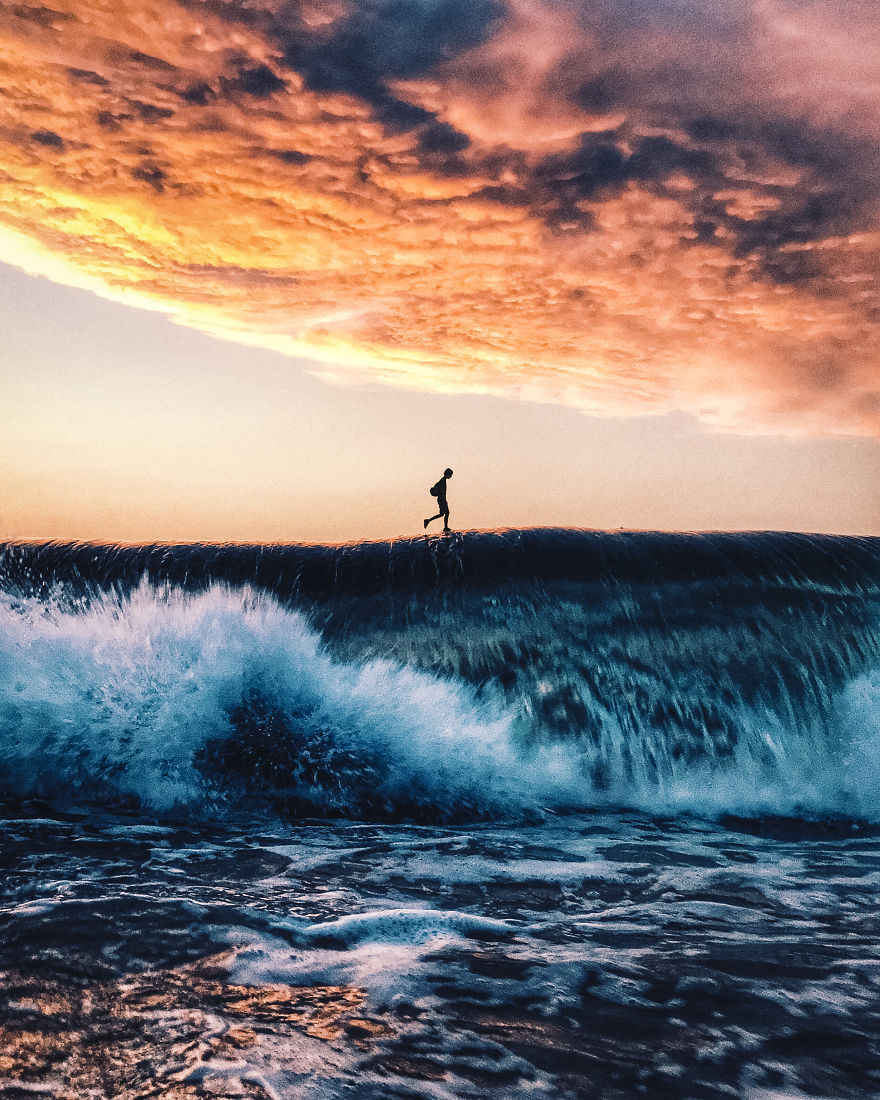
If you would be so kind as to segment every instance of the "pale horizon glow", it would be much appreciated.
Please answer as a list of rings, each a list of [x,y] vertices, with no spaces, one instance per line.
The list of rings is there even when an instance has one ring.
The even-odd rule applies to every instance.
[[[712,432],[687,415],[599,419],[563,407],[497,398],[414,394],[385,386],[329,386],[283,356],[260,349],[245,349],[172,324],[169,320],[0,267],[0,323],[7,334],[4,408],[0,416],[0,538],[49,538],[118,541],[280,541],[335,542],[417,535],[433,501],[425,491],[448,464],[455,470],[448,497],[457,529],[537,526],[685,530],[767,528],[880,535],[880,505],[874,488],[880,478],[880,444],[864,438],[795,439]]]

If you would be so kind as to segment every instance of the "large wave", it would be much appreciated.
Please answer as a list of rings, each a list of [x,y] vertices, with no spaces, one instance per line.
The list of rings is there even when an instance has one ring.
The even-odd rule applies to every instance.
[[[495,585],[450,605],[449,599],[359,605],[357,592],[305,614],[258,588],[205,582],[192,591],[166,583],[91,590],[87,597],[9,594],[0,598],[0,789],[7,798],[40,798],[59,804],[130,805],[161,813],[218,814],[258,806],[286,816],[425,821],[514,818],[569,809],[628,807],[655,812],[838,815],[880,821],[880,662],[871,599],[839,582],[738,584],[737,600],[716,580],[702,575],[692,584],[577,586],[516,590]]]

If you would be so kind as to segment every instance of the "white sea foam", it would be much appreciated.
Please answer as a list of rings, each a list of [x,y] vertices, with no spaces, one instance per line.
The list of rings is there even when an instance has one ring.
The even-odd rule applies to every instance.
[[[345,759],[348,788],[327,784],[328,812],[350,809],[340,802],[350,790],[393,807],[396,801],[503,814],[580,799],[580,781],[574,761],[557,745],[524,752],[517,745],[514,716],[497,702],[478,700],[474,689],[384,661],[346,664],[333,660],[303,617],[262,594],[218,587],[197,596],[143,586],[124,600],[107,596],[74,613],[33,601],[0,600],[0,724],[5,785],[19,794],[127,797],[159,811],[200,802],[210,794],[210,784],[198,766],[200,752],[213,742],[240,738],[231,716],[258,697],[265,710],[292,730],[294,747],[321,757],[325,771]],[[312,777],[307,794],[320,813],[321,784]],[[367,791],[358,786],[360,757]]]

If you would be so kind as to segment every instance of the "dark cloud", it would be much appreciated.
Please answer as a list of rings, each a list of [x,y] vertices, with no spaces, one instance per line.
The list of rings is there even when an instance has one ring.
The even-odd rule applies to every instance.
[[[720,221],[705,217],[697,217],[694,221],[693,226],[697,242],[703,244],[709,243],[715,240],[719,227]],[[686,245],[687,241],[681,242]]]
[[[818,131],[800,120],[773,119],[763,121],[750,131],[740,128],[740,136],[763,146],[766,150],[792,166],[818,171],[827,175],[845,171],[852,152],[852,142],[844,140],[830,131]]]
[[[299,70],[313,88],[322,90],[355,91],[374,88],[383,81],[423,74],[439,63],[483,42],[504,9],[495,0],[363,0],[344,21],[330,24],[328,31],[310,29],[301,19],[287,11],[288,26],[280,24],[274,29],[283,42],[287,62]]]
[[[12,14],[22,20],[36,24],[43,27],[52,27],[59,23],[75,22],[76,18],[70,13],[56,10],[40,5],[30,6],[22,5],[12,7]]]
[[[398,98],[385,92],[381,87],[375,87],[365,98],[375,114],[383,123],[386,129],[392,133],[406,133],[426,124],[430,124],[436,121],[436,116],[419,106]]]
[[[157,165],[149,163],[144,163],[132,169],[132,177],[146,183],[158,193],[164,193],[167,178],[167,174],[162,168]]]
[[[100,87],[109,87],[110,81],[92,70],[69,67],[65,70],[70,77],[82,83],[88,84]]]
[[[117,131],[121,129],[123,122],[131,120],[133,116],[127,113],[112,112],[108,110],[100,110],[95,116],[97,124],[103,129],[107,131]]]
[[[270,156],[286,164],[297,166],[305,165],[314,158],[310,155],[297,150],[289,150],[269,149],[264,152]]]
[[[572,202],[563,200],[552,204],[548,204],[544,209],[538,209],[546,226],[555,233],[579,233],[591,230],[595,225],[595,216],[591,211],[580,208]]]
[[[159,122],[174,116],[174,111],[170,109],[157,106],[157,105],[137,100],[127,100],[128,103],[142,120],[149,122]]]
[[[695,141],[703,143],[727,143],[739,137],[744,130],[739,123],[730,119],[716,116],[702,115],[686,123],[686,130]]]
[[[854,208],[851,196],[844,192],[828,192],[804,195],[785,195],[781,207],[760,217],[745,219],[728,216],[720,219],[733,243],[733,251],[736,256],[754,258],[762,274],[779,284],[798,285],[810,284],[815,293],[826,295],[831,292],[832,285],[823,255],[814,246],[819,242],[847,234],[861,217]]]
[[[484,42],[503,10],[499,0],[362,0],[345,19],[317,29],[306,24],[296,6],[289,6],[269,31],[281,46],[286,64],[300,74],[312,91],[348,93],[366,101],[389,128],[405,132],[433,119],[429,113],[393,95],[387,86],[391,81],[425,74],[438,64]]]
[[[127,50],[125,52],[129,60],[147,68],[165,72],[173,72],[175,67],[163,59],[145,53],[138,50]]]
[[[615,67],[585,80],[576,90],[573,97],[576,104],[593,113],[604,113],[625,103],[630,95],[627,75],[620,66]]]
[[[216,98],[216,94],[209,84],[204,82],[200,82],[189,86],[180,94],[182,99],[186,102],[192,104],[202,106],[206,105]]]
[[[642,181],[661,180],[680,171],[693,179],[708,178],[717,184],[718,174],[715,158],[707,151],[682,145],[661,134],[640,138],[626,165],[626,173],[629,178]]]
[[[864,170],[871,157],[864,143],[854,143],[836,135],[764,120],[748,125],[719,115],[692,119],[685,128],[690,140],[677,140],[665,135],[632,135],[627,126],[617,133],[585,133],[571,152],[549,156],[521,177],[519,186],[531,196],[532,207],[551,228],[590,228],[589,207],[615,197],[630,183],[658,194],[673,194],[677,202],[693,211],[693,241],[718,244],[737,256],[753,256],[763,276],[781,284],[805,284],[826,278],[821,258],[814,252],[794,248],[850,233],[870,223],[878,189],[874,177],[866,178]],[[800,183],[773,183],[773,165],[789,164],[803,173]],[[717,194],[742,195],[744,205],[757,202],[757,208],[746,215]],[[690,187],[668,191],[672,176],[688,179]]]
[[[427,126],[419,135],[419,147],[423,152],[447,154],[461,152],[471,144],[469,137],[446,123],[436,122]]]
[[[538,165],[534,173],[532,186],[540,192],[554,194],[563,199],[574,200],[596,196],[601,190],[618,190],[626,178],[624,153],[614,144],[602,139],[596,140],[594,135],[584,134],[577,149],[569,153],[547,157]]]
[[[571,165],[577,171],[571,180],[586,194],[594,193],[598,189],[619,184],[627,175],[627,160],[617,146],[603,141],[594,144],[592,141],[583,144],[572,159]]]
[[[769,163],[777,160],[828,179],[848,178],[854,183],[871,151],[869,143],[833,129],[820,129],[804,120],[773,117],[757,117],[747,121],[737,117],[726,117],[720,112],[714,115],[705,115],[686,121],[686,129],[695,143],[716,147],[737,155],[746,163]]]
[[[585,229],[592,223],[592,217],[579,203],[593,203],[617,196],[628,183],[636,181],[646,187],[659,186],[673,173],[683,173],[707,186],[717,186],[719,175],[713,156],[704,150],[689,148],[662,136],[652,136],[626,141],[631,151],[625,151],[623,137],[613,141],[613,135],[589,132],[582,135],[577,147],[569,153],[550,156],[543,160],[524,184],[535,197],[535,204],[545,221],[553,227],[581,225]]]
[[[812,242],[843,231],[851,225],[856,208],[850,193],[839,191],[827,191],[799,196],[790,196],[783,208],[755,221],[754,227],[750,229],[751,234],[766,246],[779,246]]]
[[[44,146],[61,150],[65,149],[65,143],[61,136],[50,130],[39,130],[31,134],[32,140]]]
[[[880,198],[880,149],[871,128],[854,126],[853,111],[832,122],[834,99],[819,112],[809,97],[792,94],[799,86],[808,93],[812,85],[803,83],[805,58],[820,55],[824,46],[807,35],[791,40],[793,58],[781,53],[777,64],[761,69],[762,51],[782,17],[796,25],[821,12],[821,6],[796,4],[768,13],[732,3],[706,4],[699,0],[602,0],[586,5],[558,0],[550,8],[574,17],[583,33],[584,47],[569,50],[548,69],[535,93],[537,99],[564,99],[594,115],[613,114],[620,129],[606,163],[591,163],[595,142],[586,136],[570,154],[545,158],[524,186],[533,196],[535,210],[555,224],[573,218],[575,209],[614,198],[627,183],[673,199],[694,217],[690,242],[711,243],[735,256],[752,256],[761,275],[778,283],[812,285],[823,294],[827,278],[822,257],[803,246],[872,228]],[[827,5],[828,24],[839,33],[854,33],[862,16],[868,29],[874,25],[862,6],[847,3],[845,12]],[[830,93],[847,96],[847,71],[843,68],[827,86]],[[498,71],[470,68],[474,86],[498,79]],[[818,68],[814,72],[816,90],[829,78]],[[858,58],[853,57],[853,88],[858,88]],[[673,177],[686,177],[691,187],[675,187]],[[827,54],[827,63],[835,67],[837,54]],[[718,193],[727,193],[727,201],[715,201]]]
[[[760,271],[777,283],[794,285],[806,283],[814,283],[825,278],[826,274],[819,256],[812,250],[799,249],[792,251],[766,250],[761,258]]]
[[[880,155],[871,142],[844,135],[833,129],[821,130],[802,121],[764,117],[746,122],[719,114],[692,119],[686,128],[691,138],[713,154],[706,165],[714,161],[716,179],[706,172],[694,172],[695,159],[691,155],[683,167],[699,185],[691,199],[699,239],[716,240],[722,227],[734,255],[755,257],[763,275],[780,284],[818,284],[827,278],[820,255],[804,247],[834,237],[845,236],[871,225],[880,191],[872,165],[877,165]],[[743,217],[712,196],[718,187],[752,197],[763,196],[765,209]],[[786,165],[798,172],[798,179],[774,182],[778,165]]]
[[[580,198],[590,198],[616,193],[628,180],[649,183],[664,180],[674,173],[683,173],[694,179],[711,179],[713,186],[717,184],[719,175],[714,157],[707,151],[684,146],[665,136],[649,136],[628,141],[633,150],[627,154],[618,143],[601,134],[587,133],[581,137],[578,147],[570,153],[546,158],[537,171],[536,178],[552,188]]]
[[[527,209],[534,204],[534,195],[523,188],[507,185],[494,185],[482,188],[475,193],[474,197],[509,207]]]
[[[288,83],[279,77],[266,65],[262,64],[251,67],[243,67],[234,78],[221,77],[221,86],[224,93],[228,96],[233,96],[241,94],[260,99],[269,97],[276,93],[285,91]]]

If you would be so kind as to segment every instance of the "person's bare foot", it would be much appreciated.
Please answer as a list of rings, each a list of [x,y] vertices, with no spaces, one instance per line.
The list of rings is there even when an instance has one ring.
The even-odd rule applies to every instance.
[[[423,525],[426,530],[430,521],[429,520],[429,519],[425,519]]]

